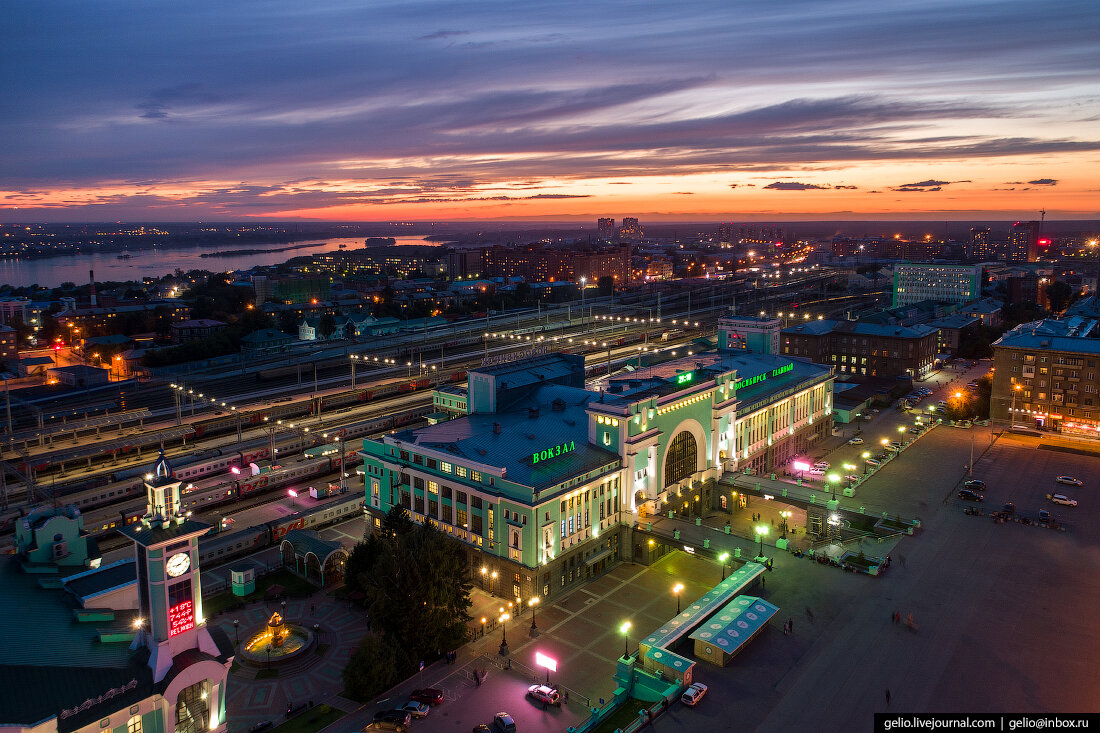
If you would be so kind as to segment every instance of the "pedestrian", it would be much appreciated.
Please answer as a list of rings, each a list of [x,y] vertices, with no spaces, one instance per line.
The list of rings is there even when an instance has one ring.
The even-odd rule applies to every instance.
[[[787,622],[791,633],[793,634],[793,618],[789,618]]]
[[[761,579],[761,588],[762,590],[766,589],[766,578],[762,576]]]
[[[548,703],[546,699],[543,699],[542,704],[542,708],[545,712],[548,708]]]
[[[887,688],[885,691],[885,695],[886,703],[887,707],[889,707],[891,702],[891,694],[889,689]]]
[[[569,694],[568,690],[565,690],[564,695],[564,701],[567,705],[569,701]]]

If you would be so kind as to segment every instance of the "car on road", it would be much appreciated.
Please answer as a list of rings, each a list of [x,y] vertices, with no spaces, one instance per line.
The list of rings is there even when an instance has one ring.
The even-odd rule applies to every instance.
[[[813,468],[818,468],[826,470],[829,469],[831,464],[827,461],[818,461],[813,464]]]
[[[864,439],[860,437],[853,437],[847,441],[848,445],[861,445],[864,443]]]
[[[441,690],[434,688],[415,689],[409,696],[412,701],[413,700],[431,705],[441,705],[444,701],[444,695]]]
[[[489,726],[485,724],[479,724],[473,728],[472,733],[492,733],[492,732]]]
[[[1002,505],[1002,512],[1007,515],[1014,515],[1016,511],[1016,507],[1014,503],[1009,502]]]
[[[984,481],[977,479],[972,479],[964,482],[963,487],[973,491],[984,491],[986,488],[986,484]]]
[[[493,723],[493,730],[497,733],[516,733],[517,729],[516,724],[512,716],[505,712],[499,712],[494,716]]]
[[[979,502],[984,502],[984,496],[970,489],[961,489],[957,494],[958,498],[968,501]]]
[[[877,467],[881,465],[881,461],[873,458],[865,459],[865,463],[869,465]]]
[[[681,697],[681,702],[686,705],[690,706],[694,706],[704,697],[708,690],[707,685],[697,682],[689,686],[684,692]]]
[[[417,719],[421,719],[426,717],[430,711],[429,705],[425,703],[410,699],[403,705],[401,709],[409,713],[412,718]]]
[[[389,731],[395,731],[399,733],[403,733],[408,730],[408,726],[399,722],[386,720],[376,720],[368,724],[364,727],[364,731],[384,730]]]
[[[859,480],[860,478],[859,476],[855,475],[847,475],[843,478],[848,482],[853,483]]]
[[[1063,475],[1056,478],[1056,482],[1060,484],[1079,487],[1083,485],[1083,481],[1075,477]]]
[[[1054,494],[1050,496],[1050,501],[1054,503],[1067,506],[1076,507],[1078,503],[1076,499],[1070,498],[1062,494]]]
[[[1052,523],[1056,521],[1049,511],[1045,509],[1041,509],[1038,513],[1038,518],[1040,522]]]
[[[825,469],[819,468],[814,467],[805,472],[811,476],[821,476],[825,475],[826,471]]]
[[[408,711],[399,709],[392,709],[376,712],[373,719],[376,722],[383,722],[396,723],[407,726],[411,723],[411,716]]]
[[[553,705],[561,705],[561,700],[560,695],[558,691],[545,685],[531,685],[527,691],[527,695],[538,702]]]
[[[902,446],[903,445],[901,441],[891,441],[890,445],[895,446],[893,447],[901,448]]]
[[[910,428],[908,432],[911,434],[919,434],[923,431],[919,428],[913,427],[914,428]]]

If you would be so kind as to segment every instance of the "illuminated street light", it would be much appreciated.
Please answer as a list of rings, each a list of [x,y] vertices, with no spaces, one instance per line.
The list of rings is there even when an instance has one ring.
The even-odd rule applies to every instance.
[[[628,633],[631,627],[631,621],[624,621],[618,630],[624,635],[624,652],[623,659],[629,659],[629,638]]]
[[[763,544],[763,536],[768,533],[768,527],[763,525],[759,525],[755,527],[755,531],[758,537],[759,547],[758,556],[763,558],[762,542]]]
[[[717,558],[721,566],[722,574],[722,580],[725,581],[725,572],[726,564],[730,556],[729,552],[722,552]]]
[[[683,584],[678,583],[673,586],[672,591],[676,598],[677,604],[677,615],[681,612],[680,597],[680,593],[684,588]]]

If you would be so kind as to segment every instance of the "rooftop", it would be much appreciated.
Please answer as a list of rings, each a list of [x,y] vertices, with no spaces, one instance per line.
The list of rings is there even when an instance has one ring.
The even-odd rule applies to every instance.
[[[936,329],[923,324],[910,326],[900,326],[870,323],[861,321],[817,320],[783,329],[782,334],[800,334],[821,335],[835,333],[874,336],[881,337],[920,338],[935,333]]]
[[[993,345],[1003,347],[1038,349],[1096,354],[1100,354],[1100,338],[1093,338],[1097,333],[1097,321],[1075,316],[1064,320],[1048,319],[1021,324],[1002,335]]]

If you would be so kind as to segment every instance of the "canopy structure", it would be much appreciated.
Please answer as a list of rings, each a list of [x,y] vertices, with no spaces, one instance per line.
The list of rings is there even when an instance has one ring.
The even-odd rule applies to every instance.
[[[741,595],[735,598],[689,636],[695,643],[695,653],[697,657],[724,666],[730,662],[756,634],[766,627],[771,618],[779,611],[778,607],[758,597]]]

